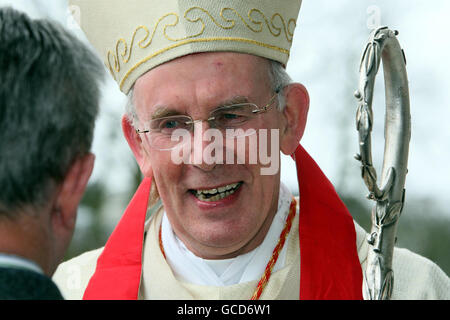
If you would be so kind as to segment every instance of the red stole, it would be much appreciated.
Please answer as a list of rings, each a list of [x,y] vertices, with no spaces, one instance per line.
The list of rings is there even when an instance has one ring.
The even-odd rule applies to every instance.
[[[347,209],[338,196],[333,186],[307,152],[299,145],[293,157],[296,162],[300,196],[300,207],[299,230],[301,268],[300,277],[300,298],[306,300],[313,300],[362,299],[362,272],[356,248],[356,234],[352,218]],[[82,299],[137,299],[142,271],[142,257],[144,225],[151,183],[151,178],[145,178],[142,182],[114,231],[111,235],[97,261],[96,269],[88,284]]]

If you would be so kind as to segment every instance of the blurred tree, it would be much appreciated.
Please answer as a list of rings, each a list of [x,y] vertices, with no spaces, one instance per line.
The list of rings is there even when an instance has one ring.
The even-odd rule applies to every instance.
[[[449,254],[450,246],[450,218],[433,205],[433,201],[430,199],[417,197],[413,199],[406,199],[404,208],[398,224],[397,239],[397,247],[408,249],[429,259],[437,264],[449,275],[450,273],[450,258]],[[356,222],[367,231],[370,231],[371,225],[371,210],[374,202],[363,198],[361,199],[357,198],[353,195],[341,195],[342,200],[346,205]]]

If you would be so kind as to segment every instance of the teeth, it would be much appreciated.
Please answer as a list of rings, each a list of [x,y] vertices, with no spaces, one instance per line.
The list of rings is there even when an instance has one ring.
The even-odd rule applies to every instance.
[[[218,201],[232,194],[236,191],[236,187],[241,184],[239,183],[236,183],[232,184],[217,188],[205,190],[196,190],[196,194],[195,194],[198,199],[202,201]],[[211,196],[206,196],[208,195],[213,195]]]
[[[235,188],[240,183],[233,183],[235,184],[230,184],[223,187],[216,188],[212,189],[202,190],[196,190],[197,194],[215,194],[219,192],[221,193]]]

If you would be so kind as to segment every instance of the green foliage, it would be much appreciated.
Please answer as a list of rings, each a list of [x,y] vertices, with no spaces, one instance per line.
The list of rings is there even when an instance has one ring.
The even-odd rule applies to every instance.
[[[399,220],[397,235],[397,247],[406,248],[429,259],[437,264],[448,274],[450,274],[450,257],[449,253],[450,243],[450,218],[434,205],[431,199],[419,199],[406,199],[406,203]],[[341,197],[344,202],[351,213],[355,221],[367,231],[371,229],[371,206],[375,203],[366,199],[358,199],[349,195]]]

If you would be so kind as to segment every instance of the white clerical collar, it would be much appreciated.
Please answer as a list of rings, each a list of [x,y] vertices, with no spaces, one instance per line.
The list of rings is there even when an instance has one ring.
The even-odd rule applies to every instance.
[[[18,268],[30,270],[36,272],[40,274],[44,274],[44,273],[40,266],[34,262],[28,259],[23,258],[16,255],[6,254],[0,253],[0,267],[13,268]]]
[[[166,214],[163,215],[161,230],[163,243],[167,261],[171,268],[175,276],[178,280],[199,285],[224,286],[236,284],[255,280],[259,280],[270,258],[285,224],[289,211],[289,207],[292,199],[292,195],[286,186],[280,183],[280,190],[278,204],[278,209],[271,226],[264,240],[260,246],[249,252],[231,259],[219,260],[208,260],[197,257],[190,251],[186,247],[178,238],[174,233]],[[274,272],[284,267],[287,249],[287,245],[285,245],[280,253],[278,260],[274,267],[273,272]]]

